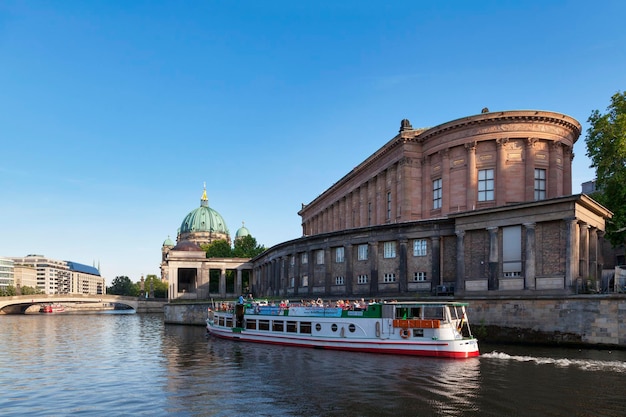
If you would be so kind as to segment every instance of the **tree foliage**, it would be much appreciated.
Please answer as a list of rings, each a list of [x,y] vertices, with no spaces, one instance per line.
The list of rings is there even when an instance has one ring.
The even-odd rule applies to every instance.
[[[587,131],[586,143],[587,155],[591,160],[591,167],[596,169],[596,187],[598,191],[593,197],[614,213],[613,218],[606,224],[607,238],[613,245],[623,244],[626,238],[626,92],[622,93],[618,92],[611,97],[611,103],[607,108],[607,114],[601,114],[598,110],[594,110],[588,120],[590,126]]]
[[[111,286],[107,288],[107,293],[112,295],[133,296],[139,296],[139,290],[138,285],[132,283],[132,281],[126,276],[116,276],[113,280]]]
[[[150,274],[145,277],[144,283],[144,291],[149,294],[152,292],[154,298],[167,298],[168,287],[167,283],[161,281],[155,274]]]
[[[250,235],[247,235],[242,237],[235,240],[234,248],[233,252],[233,256],[239,258],[252,258],[258,255],[266,250],[265,246],[258,245],[256,239]]]
[[[220,239],[212,242],[207,245],[200,246],[206,251],[206,258],[228,258],[232,257],[232,248],[226,240]]]

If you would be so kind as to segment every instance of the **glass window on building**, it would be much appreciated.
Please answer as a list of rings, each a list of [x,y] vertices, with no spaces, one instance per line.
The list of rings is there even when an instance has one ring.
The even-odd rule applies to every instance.
[[[489,201],[494,200],[494,169],[484,169],[478,171],[478,201]]]
[[[427,244],[425,239],[415,239],[413,242],[413,256],[426,256],[427,254]]]
[[[305,252],[301,254],[301,263],[303,264],[307,264],[308,262],[308,254],[309,253]]]
[[[336,248],[335,249],[335,253],[336,263],[343,263],[344,261],[344,247],[338,247]]]
[[[517,226],[502,227],[503,235],[503,271],[504,277],[520,277],[522,270],[522,247],[521,226],[517,225]]]
[[[368,276],[365,274],[360,274],[362,275],[358,275],[357,280],[357,284],[367,284],[368,282]]]
[[[433,181],[433,209],[440,209],[442,206],[442,179],[437,179]]]
[[[335,278],[335,285],[343,285],[344,283],[344,277],[342,276],[338,276],[336,277]]]
[[[359,245],[358,246],[358,260],[367,260],[368,258],[368,245],[366,244],[361,244]]]
[[[319,266],[320,265],[324,264],[324,250],[317,250],[316,253],[316,262]]]
[[[391,192],[387,192],[386,198],[387,196],[386,207],[386,219],[389,220],[391,219],[392,213],[392,197]]]
[[[384,242],[384,258],[395,258],[396,256],[396,242],[394,241],[387,241],[389,242]]]
[[[534,169],[534,200],[542,200],[546,198],[546,169]]]

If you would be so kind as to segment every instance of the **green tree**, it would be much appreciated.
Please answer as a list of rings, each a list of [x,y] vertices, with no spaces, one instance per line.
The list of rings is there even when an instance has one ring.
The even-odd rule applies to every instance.
[[[154,298],[167,298],[168,287],[167,283],[161,281],[155,274],[150,274],[145,277],[144,283],[144,291],[150,293],[152,290]]]
[[[232,248],[226,240],[220,239],[212,242],[207,245],[200,246],[206,251],[206,258],[228,258],[232,257]]]
[[[258,255],[267,249],[263,246],[258,244],[255,238],[250,235],[246,235],[236,240],[234,245],[233,256],[239,258],[252,258]]]
[[[8,285],[8,286],[0,288],[0,296],[13,296],[17,295],[16,287],[15,287],[12,285]]]
[[[107,287],[107,293],[112,295],[133,296],[137,296],[139,291],[137,285],[132,283],[132,281],[126,276],[118,276],[113,279],[111,287]]]
[[[614,213],[613,218],[606,223],[607,239],[614,245],[623,244],[626,239],[626,106],[626,92],[622,93],[618,92],[611,97],[611,103],[607,108],[607,114],[601,114],[598,110],[594,110],[588,120],[590,126],[587,131],[586,143],[587,155],[591,160],[591,167],[596,169],[596,188],[598,192],[593,195],[595,199]]]
[[[40,294],[44,292],[40,290],[39,289],[28,286],[22,286],[20,289],[22,295],[31,295]]]

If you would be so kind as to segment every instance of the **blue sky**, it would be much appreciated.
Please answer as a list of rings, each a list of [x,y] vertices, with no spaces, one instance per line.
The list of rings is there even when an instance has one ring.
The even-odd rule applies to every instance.
[[[429,127],[489,110],[539,109],[564,113],[582,122],[583,132],[575,147],[573,193],[581,192],[580,183],[593,179],[584,143],[587,119],[594,109],[604,112],[613,94],[626,88],[626,3],[621,1],[450,1],[444,2],[400,1],[17,1],[0,1],[0,256],[22,256],[32,253],[99,266],[109,285],[114,276],[127,275],[134,281],[147,274],[159,274],[160,246],[169,235],[173,240],[184,216],[199,205],[205,181],[211,207],[223,215],[232,235],[244,222],[258,242],[268,247],[301,236],[299,210],[395,135],[402,119],[408,118],[414,127]]]

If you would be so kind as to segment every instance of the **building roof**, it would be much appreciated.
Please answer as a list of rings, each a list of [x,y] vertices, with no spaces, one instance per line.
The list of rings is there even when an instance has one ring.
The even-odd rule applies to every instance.
[[[75,262],[69,261],[65,261],[71,271],[84,273],[94,275],[100,276],[100,273],[98,269],[94,267]]]
[[[238,238],[242,238],[250,235],[250,231],[245,227],[243,222],[242,221],[242,225],[237,231],[235,236],[236,240]]]
[[[219,232],[227,234],[229,233],[225,222],[222,216],[215,210],[209,207],[208,200],[205,187],[201,200],[201,206],[190,212],[183,220],[180,229],[180,233],[201,232]]]

